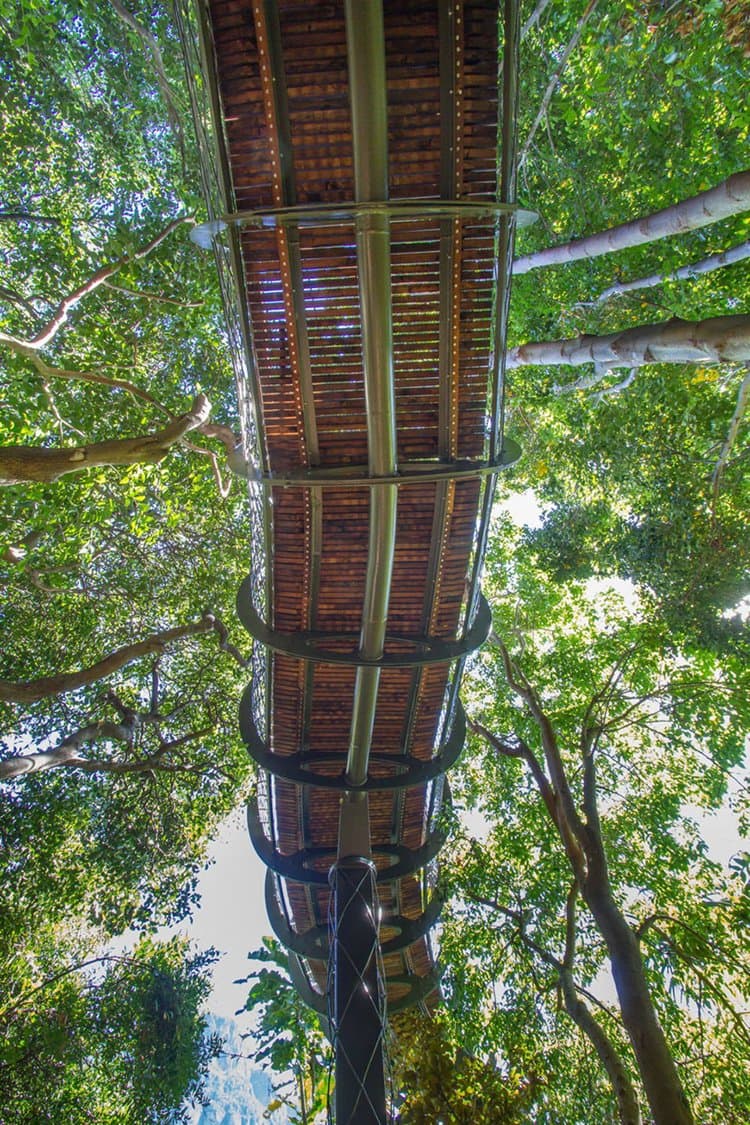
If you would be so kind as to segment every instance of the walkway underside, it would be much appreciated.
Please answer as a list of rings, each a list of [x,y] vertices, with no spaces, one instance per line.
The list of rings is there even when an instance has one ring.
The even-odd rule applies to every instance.
[[[513,67],[502,108],[498,104],[498,4],[489,0],[376,0],[212,0],[200,13],[205,53],[201,65],[224,129],[219,155],[225,251],[239,278],[247,369],[247,445],[255,467],[250,489],[259,532],[238,609],[256,642],[253,680],[242,702],[242,724],[248,748],[259,764],[258,800],[248,809],[252,840],[268,867],[267,900],[271,924],[293,955],[295,977],[309,1001],[325,1012],[330,867],[342,853],[371,857],[377,868],[381,945],[389,1011],[434,997],[437,981],[430,930],[439,910],[433,894],[447,788],[442,774],[460,752],[465,724],[456,696],[464,658],[485,636],[490,622],[478,585],[496,472],[516,455],[502,435],[502,367],[508,272],[516,214],[509,176],[499,186],[498,151],[505,117],[504,163],[510,167]]]

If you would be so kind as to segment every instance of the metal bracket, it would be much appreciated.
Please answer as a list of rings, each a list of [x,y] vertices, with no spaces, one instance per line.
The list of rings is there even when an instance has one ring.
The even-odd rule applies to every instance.
[[[353,786],[346,776],[346,753],[299,752],[291,756],[273,753],[259,735],[252,713],[252,699],[253,683],[244,690],[240,705],[240,730],[250,756],[258,766],[277,778],[291,783],[329,789],[367,791],[399,790],[429,782],[452,767],[460,755],[466,739],[466,715],[460,700],[456,700],[456,708],[450,733],[436,756],[428,760],[419,759],[407,754],[402,755],[371,752],[369,756],[370,765],[386,767],[397,772],[385,777],[370,777],[360,786]],[[322,774],[315,768],[331,764],[341,767],[340,772],[333,774]]]
[[[451,641],[435,637],[387,634],[384,654],[378,658],[366,658],[359,654],[359,633],[331,633],[314,630],[290,633],[273,629],[264,622],[252,604],[252,576],[248,576],[240,585],[237,600],[237,610],[241,621],[252,638],[271,649],[298,659],[330,664],[341,664],[358,667],[377,667],[381,668],[412,667],[451,662],[467,655],[476,649],[486,640],[492,625],[491,609],[484,596],[480,594],[475,619],[462,641]],[[387,651],[389,643],[408,644],[417,650],[412,652]],[[326,642],[347,641],[347,650],[343,651],[324,647]]]

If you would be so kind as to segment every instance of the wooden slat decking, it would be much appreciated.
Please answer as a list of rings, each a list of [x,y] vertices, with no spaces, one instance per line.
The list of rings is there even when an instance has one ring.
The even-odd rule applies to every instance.
[[[256,405],[268,474],[368,465],[368,443],[357,252],[353,218],[323,224],[241,227],[242,268],[260,398]],[[308,205],[350,205],[355,195],[344,8],[338,0],[207,0],[208,13],[235,208],[239,212]],[[488,401],[496,301],[496,230],[485,218],[418,215],[391,223],[391,296],[398,461],[444,463],[486,457]],[[384,0],[390,199],[394,200],[497,201],[498,101],[497,0]],[[272,516],[270,552],[270,627],[285,633],[310,631],[356,636],[360,630],[367,566],[370,497],[368,488],[291,486],[268,487]],[[487,478],[403,483],[399,489],[395,554],[387,634],[459,639],[464,626],[478,511]],[[266,743],[275,756],[326,755],[318,767],[320,774],[341,775],[348,750],[355,668],[274,652],[269,660],[270,724]],[[428,760],[434,755],[452,664],[384,669],[381,674],[372,744],[373,754]],[[325,873],[336,855],[340,798],[338,790],[293,783],[268,774],[261,781],[261,804],[268,844],[282,857],[308,853],[309,867]],[[372,846],[380,869],[389,863],[381,850],[397,844],[420,849],[434,829],[444,787],[439,781],[369,794]],[[327,923],[328,886],[269,874],[281,910],[295,934],[311,934]],[[379,883],[383,943],[396,936],[394,917],[419,918],[433,891],[432,869]],[[425,936],[384,957],[390,1005],[409,994],[409,979],[426,977],[435,964],[430,937]],[[322,957],[306,958],[306,973],[319,993],[325,992],[326,967]],[[371,764],[370,778],[395,772],[379,758]]]

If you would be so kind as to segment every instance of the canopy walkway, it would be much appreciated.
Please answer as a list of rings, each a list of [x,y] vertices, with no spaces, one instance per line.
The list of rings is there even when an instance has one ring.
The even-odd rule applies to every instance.
[[[434,1003],[439,981],[431,930],[437,917],[436,867],[449,791],[445,776],[465,742],[465,719],[458,696],[464,660],[486,638],[491,618],[479,586],[496,474],[519,453],[503,434],[504,344],[515,226],[531,217],[515,207],[513,169],[518,5],[509,1],[499,23],[497,0],[202,0],[179,12],[211,220],[202,230],[217,254],[238,381],[254,528],[247,578],[237,600],[240,617],[254,640],[253,677],[240,705],[243,736],[259,768],[257,797],[248,806],[249,836],[268,868],[266,896],[270,924],[289,951],[293,976],[305,999],[330,1019],[342,1050],[336,1088],[359,1082],[352,1121],[377,1121],[379,1029],[366,1038],[367,1010]],[[498,92],[498,38],[504,49],[503,90]]]

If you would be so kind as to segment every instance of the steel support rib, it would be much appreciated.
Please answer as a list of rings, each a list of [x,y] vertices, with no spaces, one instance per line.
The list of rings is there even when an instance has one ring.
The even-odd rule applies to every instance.
[[[380,477],[394,476],[397,470],[395,416],[392,359],[392,317],[390,287],[390,235],[388,215],[367,213],[357,217],[356,230],[368,436],[369,474]],[[353,142],[355,199],[358,204],[387,200],[388,193],[387,118],[383,16],[380,0],[345,0]],[[368,554],[360,644],[361,656],[377,660],[383,652],[396,537],[397,485],[386,483],[371,488]],[[366,781],[380,673],[378,667],[363,667],[357,669],[346,775],[354,788]]]
[[[370,839],[368,793],[357,789],[366,783],[380,675],[379,666],[357,666],[345,778],[352,788],[344,793],[341,806],[337,860],[330,873],[334,924],[333,935],[333,1025],[336,1061],[336,1120],[339,1125],[382,1125],[385,1121],[385,1088],[383,1058],[385,999],[379,964],[379,907]],[[390,478],[397,472],[390,279],[390,232],[388,215],[367,213],[356,216],[356,236],[368,442],[369,475]],[[382,0],[345,0],[345,13],[353,145],[355,202],[386,201],[388,193],[387,115],[384,34]],[[379,660],[383,654],[395,549],[398,485],[389,482],[374,484],[370,490],[368,554],[358,655],[367,660]]]

